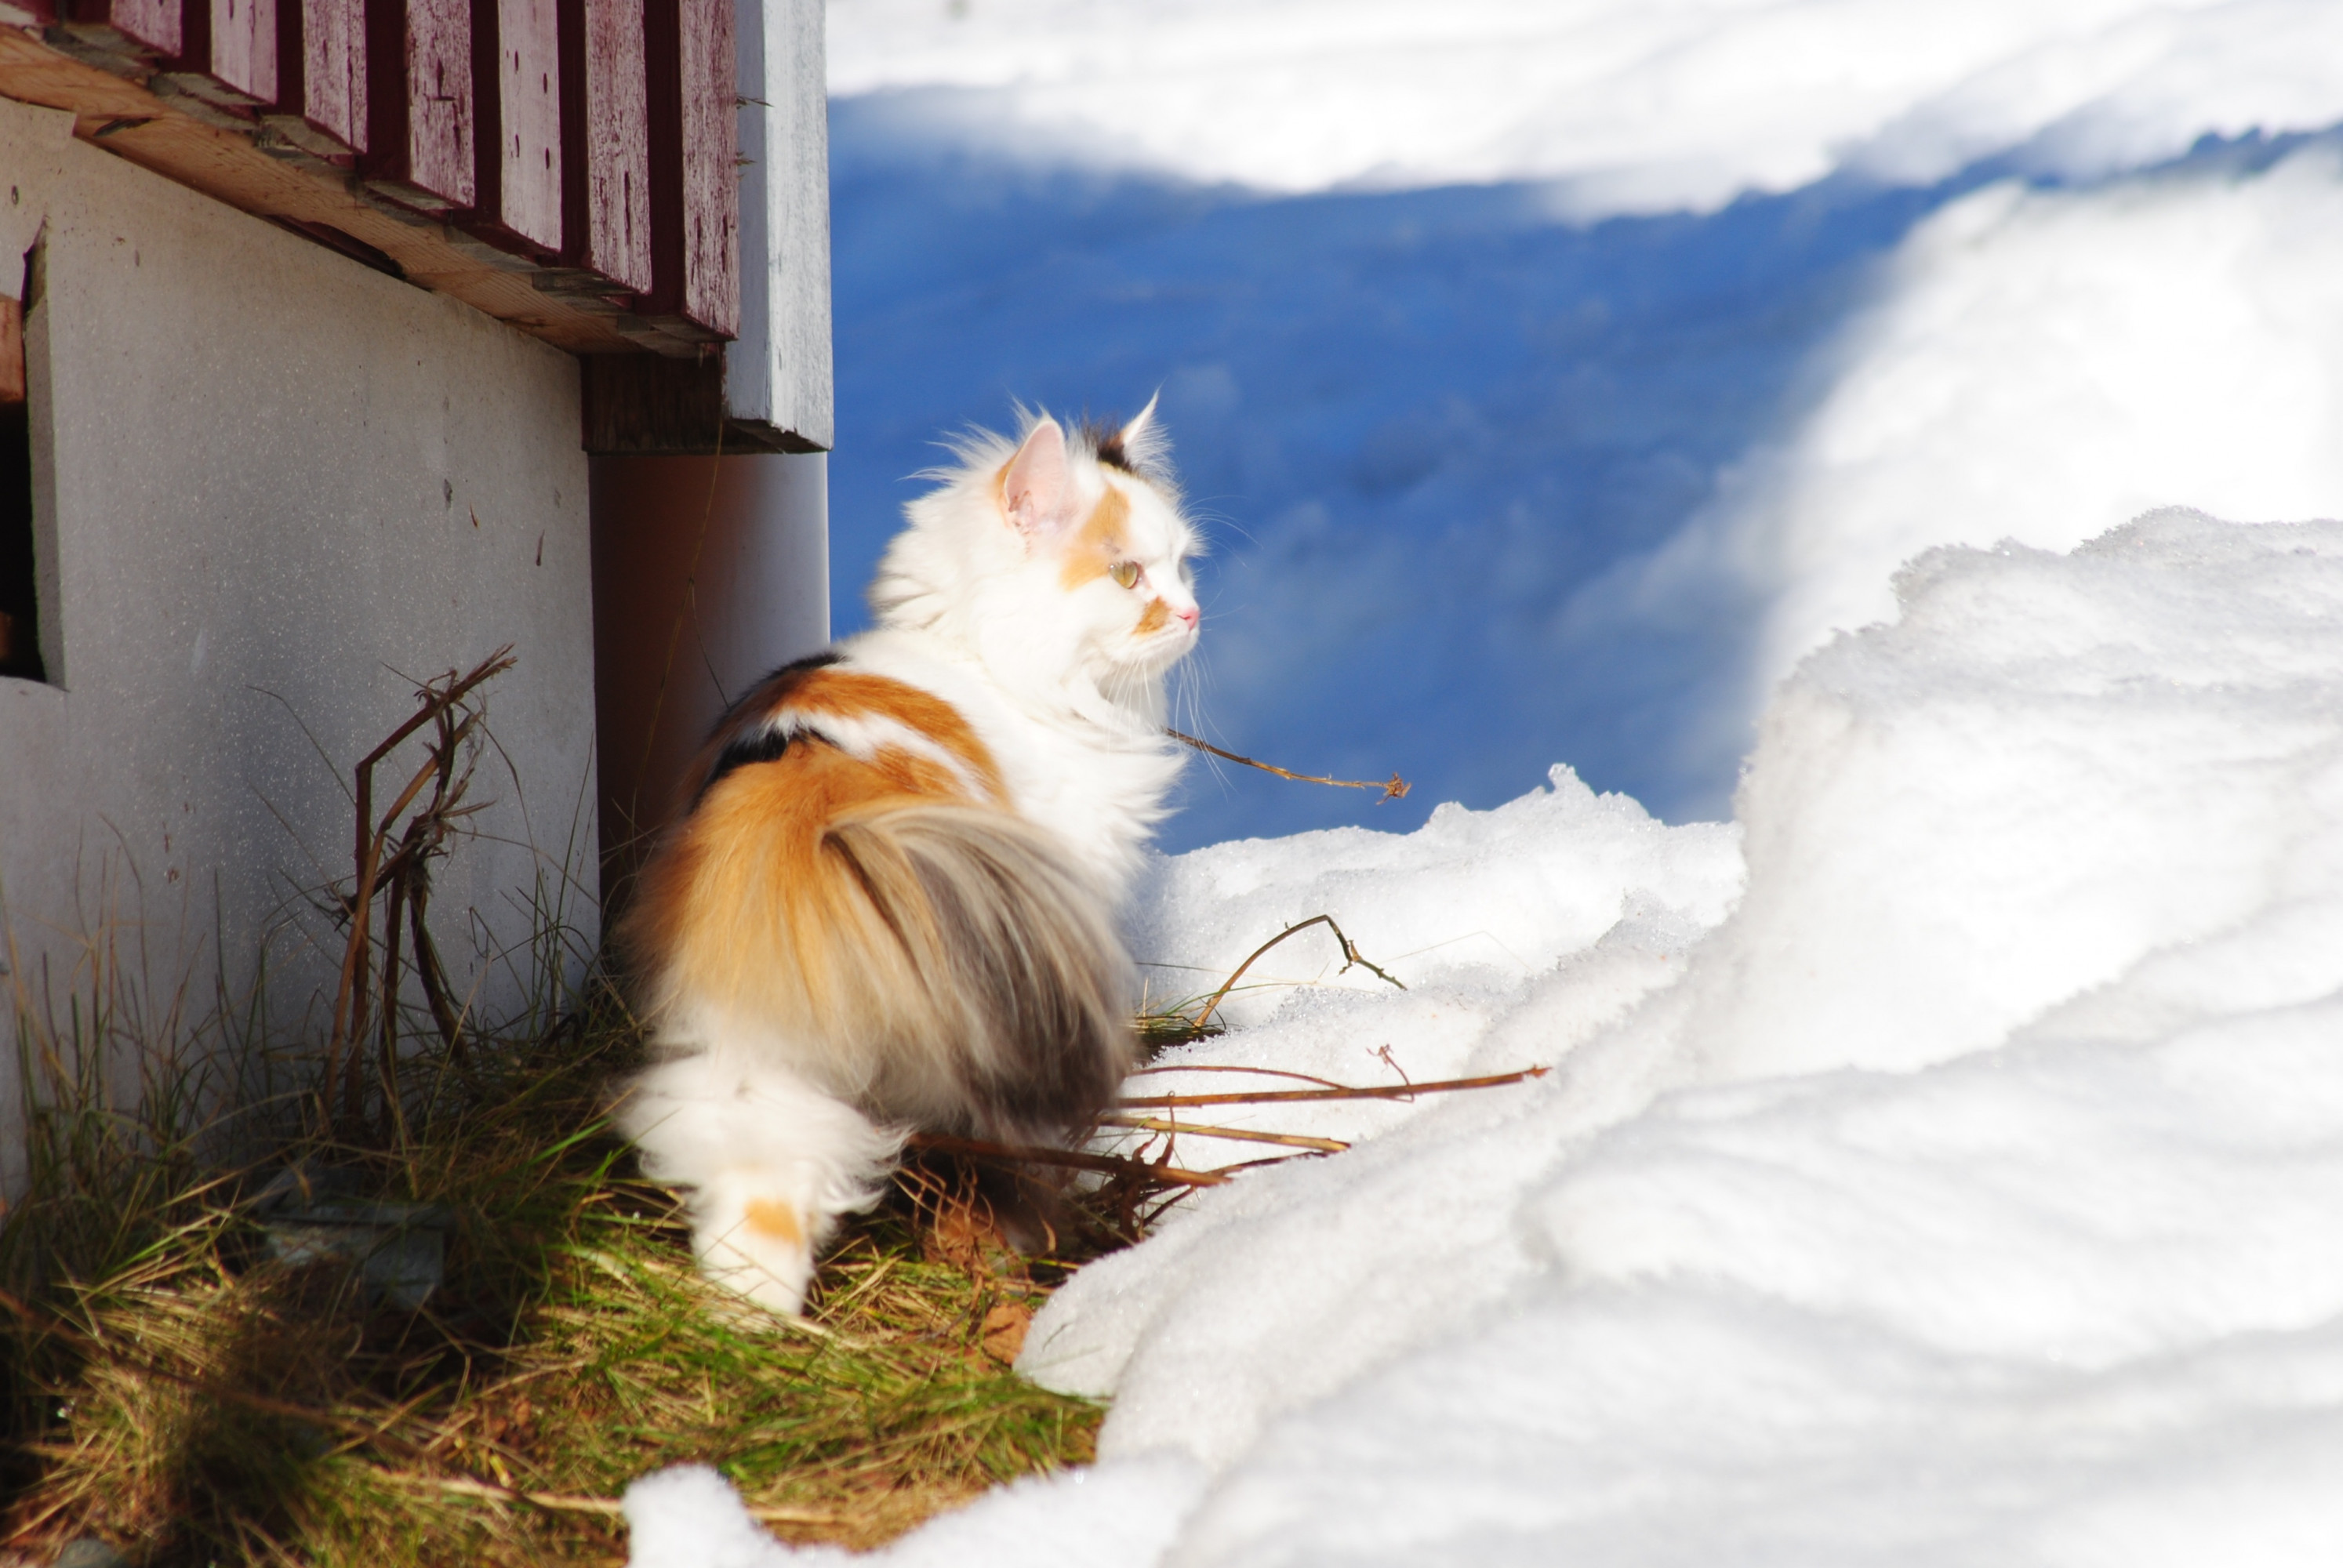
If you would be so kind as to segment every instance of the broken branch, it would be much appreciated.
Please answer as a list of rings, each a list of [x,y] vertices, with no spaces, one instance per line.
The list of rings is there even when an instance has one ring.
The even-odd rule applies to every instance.
[[[1342,1141],[1294,1134],[1280,1133],[1195,1123],[1183,1123],[1154,1118],[1110,1114],[1100,1118],[1100,1125],[1134,1129],[1172,1134],[1190,1134],[1218,1139],[1257,1142],[1303,1149],[1322,1152],[1340,1152],[1352,1146]]]
[[[1006,1144],[942,1134],[916,1133],[909,1140],[910,1147],[931,1151],[1094,1171],[1111,1174],[1133,1175],[1165,1185],[1206,1186],[1224,1184],[1228,1178],[1211,1172],[1194,1171],[1138,1160],[1039,1146]]]
[[[1165,1109],[1209,1105],[1372,1100],[1409,1100],[1417,1095],[1503,1086],[1546,1075],[1552,1069],[1539,1066],[1504,1074],[1399,1085],[1305,1091],[1268,1091],[1252,1093],[1235,1093],[1126,1097],[1114,1102],[1119,1110]]]
[[[1387,781],[1346,780],[1322,776],[1302,775],[1285,769],[1226,750],[1197,738],[1167,727],[1165,734],[1190,747],[1232,762],[1251,767],[1292,781],[1307,782],[1334,787],[1355,788],[1382,790],[1374,804],[1406,797],[1410,787],[1395,771]]]
[[[1334,936],[1345,959],[1342,973],[1352,966],[1364,967],[1393,987],[1405,991],[1404,984],[1380,967],[1363,957],[1330,915],[1322,914],[1290,926],[1260,946],[1242,962],[1225,983],[1211,998],[1194,1021],[1196,1029],[1202,1030],[1233,988],[1257,960],[1281,942],[1301,931],[1322,923]]]

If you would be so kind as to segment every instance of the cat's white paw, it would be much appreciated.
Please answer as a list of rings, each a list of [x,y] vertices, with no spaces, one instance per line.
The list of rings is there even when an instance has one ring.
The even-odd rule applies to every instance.
[[[799,1315],[813,1273],[815,1255],[843,1215],[874,1203],[901,1141],[846,1104],[780,1068],[728,1066],[707,1052],[673,1058],[642,1073],[618,1111],[619,1125],[639,1141],[647,1175],[683,1189],[693,1230],[693,1249],[707,1276],[772,1312]]]
[[[829,1217],[817,1214],[802,1198],[779,1190],[765,1171],[726,1171],[701,1185],[689,1202],[693,1216],[693,1249],[707,1277],[768,1310],[787,1317],[800,1314],[814,1270],[814,1248],[818,1235],[828,1229]]]

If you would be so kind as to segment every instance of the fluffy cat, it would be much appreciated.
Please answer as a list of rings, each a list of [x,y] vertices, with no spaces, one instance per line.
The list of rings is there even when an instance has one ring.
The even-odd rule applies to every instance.
[[[800,1311],[819,1250],[842,1214],[873,1202],[907,1131],[920,1128],[1023,1142],[1061,1139],[1105,1105],[1132,1062],[1132,972],[1114,920],[1181,759],[1163,735],[1165,675],[1196,641],[1200,617],[1188,563],[1198,543],[1165,467],[1152,404],[1120,431],[1066,430],[1046,415],[1030,419],[1018,443],[983,433],[964,440],[940,488],[912,502],[870,592],[879,627],[771,675],[720,719],[689,782],[692,804],[648,863],[619,933],[656,1044],[656,1063],[635,1081],[619,1113],[653,1177],[687,1188],[696,1254],[709,1275],[783,1314]]]

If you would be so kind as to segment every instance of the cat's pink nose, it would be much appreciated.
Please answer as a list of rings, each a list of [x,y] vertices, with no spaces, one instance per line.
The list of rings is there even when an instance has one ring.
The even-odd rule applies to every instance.
[[[1199,607],[1192,606],[1181,609],[1175,612],[1179,619],[1192,629],[1197,626],[1201,618],[1201,610]]]

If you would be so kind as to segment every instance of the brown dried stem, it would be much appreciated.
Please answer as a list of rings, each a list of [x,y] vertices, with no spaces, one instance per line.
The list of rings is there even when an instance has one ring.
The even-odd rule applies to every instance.
[[[354,771],[357,836],[354,879],[347,902],[348,931],[320,1085],[321,1121],[333,1123],[338,1090],[342,1121],[353,1131],[362,1120],[366,1088],[355,1057],[369,1030],[367,1010],[373,1000],[374,903],[385,892],[384,970],[379,982],[382,1088],[394,1122],[397,1119],[396,1020],[401,963],[399,920],[403,912],[413,938],[414,961],[437,1022],[454,1053],[461,1055],[460,1019],[447,1001],[445,975],[424,921],[429,859],[441,851],[456,820],[478,809],[459,806],[471,769],[458,767],[482,719],[478,710],[464,705],[478,686],[516,664],[508,644],[460,677],[453,671],[417,689],[418,709],[357,763]],[[425,760],[378,820],[374,810],[374,769],[389,755],[427,726],[437,727]],[[394,829],[427,787],[431,798],[407,822],[396,853],[389,853]]]
[[[1183,1134],[1300,1148],[1319,1152],[1340,1152],[1352,1146],[1345,1141],[1197,1123],[1185,1123],[1154,1118],[1111,1114],[1100,1118],[1098,1124],[1173,1134]]]
[[[1194,1026],[1201,1030],[1252,964],[1275,946],[1301,931],[1322,924],[1333,934],[1345,959],[1342,972],[1354,966],[1363,967],[1394,987],[1405,991],[1405,985],[1379,966],[1363,957],[1330,915],[1320,914],[1284,929],[1249,955],[1217,991],[1213,993],[1194,1020]]]
[[[1374,789],[1382,792],[1374,803],[1405,798],[1411,787],[1395,771],[1387,781],[1346,780],[1322,776],[1302,775],[1285,769],[1226,750],[1197,738],[1167,727],[1165,734],[1196,749],[1291,780],[1338,787]]]
[[[1503,1086],[1548,1074],[1550,1067],[1537,1066],[1509,1073],[1409,1084],[1324,1090],[1270,1091],[1262,1092],[1127,1097],[1114,1102],[1119,1109],[1167,1109],[1211,1105],[1373,1100],[1409,1100],[1417,1095]]]
[[[908,1142],[911,1148],[936,1152],[1017,1162],[1052,1165],[1139,1179],[1158,1185],[1190,1187],[1223,1185],[1228,1178],[1216,1173],[1190,1171],[1139,1160],[1034,1145],[1010,1144],[937,1133],[914,1133]]]

